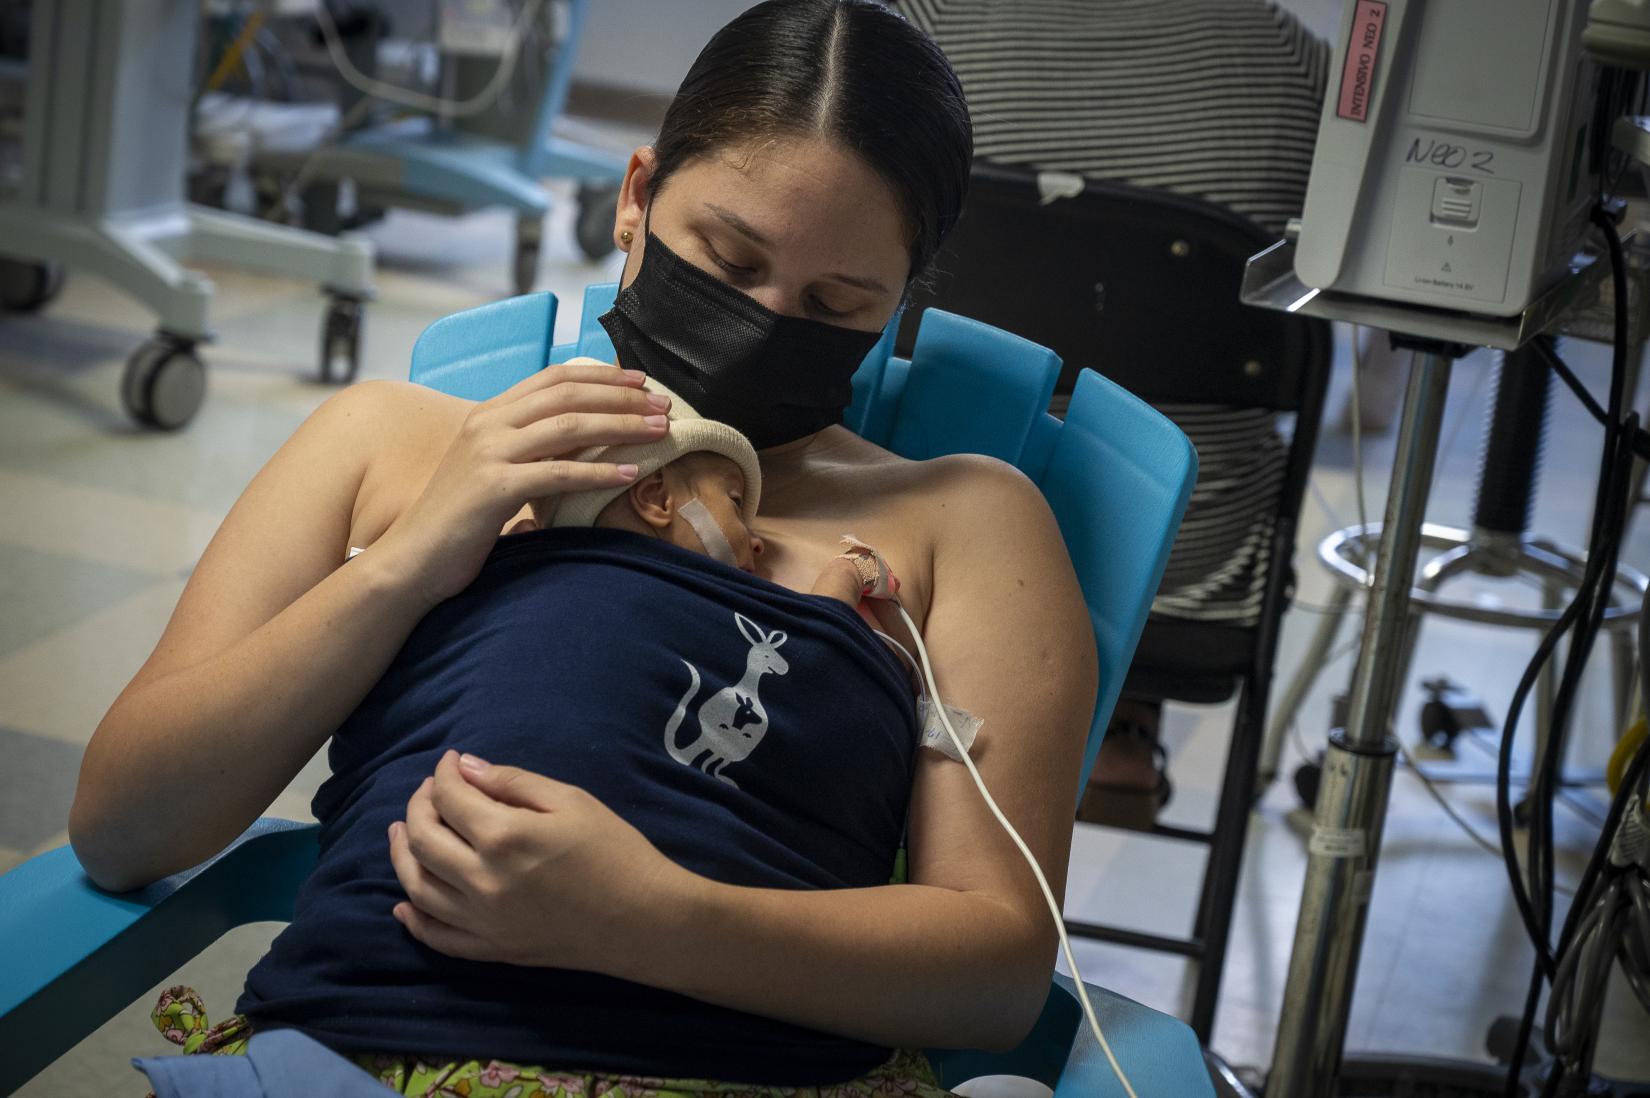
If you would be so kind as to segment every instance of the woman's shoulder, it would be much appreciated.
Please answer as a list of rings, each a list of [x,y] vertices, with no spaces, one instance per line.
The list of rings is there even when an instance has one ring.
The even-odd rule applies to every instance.
[[[324,406],[332,430],[347,433],[355,444],[364,445],[370,465],[390,464],[398,467],[433,449],[439,457],[474,403],[410,382],[376,378],[356,383],[332,396]]]
[[[475,402],[460,399],[412,382],[374,379],[357,383],[331,397],[327,403],[328,419],[340,445],[346,443],[364,456],[353,508],[349,545],[369,546],[419,493]]]
[[[371,379],[356,383],[334,395],[328,403],[343,402],[370,422],[417,428],[425,426],[446,425],[460,420],[476,403],[453,396],[414,382],[386,379]]]
[[[911,476],[921,481],[925,494],[960,517],[972,518],[982,513],[999,512],[1006,508],[1018,512],[1028,508],[1046,511],[1047,506],[1041,491],[1032,480],[1012,464],[990,456],[978,454],[953,454],[926,460],[905,463]]]

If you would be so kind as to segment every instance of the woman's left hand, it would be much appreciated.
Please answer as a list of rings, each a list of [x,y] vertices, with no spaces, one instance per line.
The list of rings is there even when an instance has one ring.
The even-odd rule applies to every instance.
[[[410,902],[397,903],[393,913],[412,935],[438,952],[467,959],[622,974],[640,962],[647,943],[659,939],[660,920],[681,909],[678,900],[699,878],[669,860],[637,830],[583,789],[514,767],[493,766],[449,750],[408,803],[407,819],[390,825],[390,859]]]

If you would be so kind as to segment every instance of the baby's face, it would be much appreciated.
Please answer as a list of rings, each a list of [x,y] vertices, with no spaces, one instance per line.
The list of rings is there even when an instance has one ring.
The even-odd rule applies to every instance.
[[[750,529],[744,507],[745,481],[739,465],[726,457],[709,453],[697,453],[684,456],[665,468],[673,488],[672,495],[677,515],[670,528],[670,539],[679,546],[708,554],[710,550],[689,523],[680,517],[680,508],[695,498],[705,507],[733,550],[736,566],[748,572],[755,572],[755,559],[763,550],[762,541]]]

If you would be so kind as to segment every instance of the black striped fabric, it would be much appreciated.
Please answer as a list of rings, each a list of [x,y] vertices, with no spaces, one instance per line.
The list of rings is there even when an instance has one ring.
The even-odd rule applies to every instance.
[[[936,39],[961,78],[972,116],[976,156],[996,163],[1157,188],[1206,200],[1249,217],[1276,235],[1303,207],[1330,51],[1290,14],[1263,0],[899,0],[899,10]],[[1257,622],[1286,451],[1269,412],[1188,403],[1158,406],[1186,432],[1200,455],[1199,477],[1153,610],[1156,614],[1250,626]]]

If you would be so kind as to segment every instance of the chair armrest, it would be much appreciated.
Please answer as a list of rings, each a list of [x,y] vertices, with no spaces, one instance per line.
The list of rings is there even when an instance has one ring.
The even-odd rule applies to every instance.
[[[1122,1098],[1126,1094],[1082,1014],[1072,979],[1056,972],[1042,1015],[1030,1035],[1014,1050],[1002,1054],[966,1050],[930,1050],[927,1054],[944,1086],[951,1087],[971,1078],[987,1075],[1010,1075],[1033,1079],[1053,1088],[1057,1098]],[[1092,984],[1085,986],[1111,1048],[1138,1095],[1174,1095],[1178,1098],[1213,1097],[1213,1089],[1196,1036],[1185,1023]]]
[[[1180,1020],[1134,1002],[1108,990],[1087,983],[1088,995],[1112,1050],[1137,1095],[1174,1095],[1178,1098],[1214,1098],[1214,1091],[1198,1039],[1189,1026]],[[1078,1023],[1066,1065],[1054,1087],[1056,1098],[1111,1098],[1125,1093],[1075,1000],[1075,984],[1069,977],[1056,973],[1055,986],[1069,996],[1078,1013]]]
[[[0,877],[0,941],[5,944],[6,963],[0,966],[0,1047],[9,1051],[0,1060],[0,1093],[9,1093],[137,997],[234,926],[261,920],[290,920],[297,888],[316,862],[317,825],[267,818],[258,821],[220,855],[201,865],[128,893],[108,893],[91,884],[69,846],[43,853]]]

